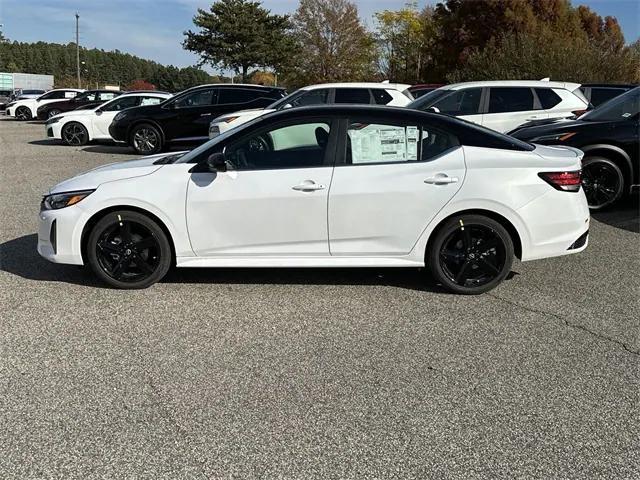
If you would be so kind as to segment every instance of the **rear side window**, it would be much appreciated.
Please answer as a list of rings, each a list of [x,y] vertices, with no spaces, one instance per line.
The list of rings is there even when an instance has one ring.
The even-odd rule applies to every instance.
[[[142,99],[140,105],[152,105],[161,103],[164,99],[163,99],[156,97],[142,97]]]
[[[370,96],[369,89],[353,88],[337,88],[335,91],[335,104],[370,104]]]
[[[375,103],[379,105],[385,105],[389,103],[393,98],[386,90],[382,89],[372,89],[371,92],[373,96]]]
[[[429,106],[436,107],[442,113],[453,115],[470,115],[478,113],[482,94],[482,88],[471,88],[469,89],[465,89],[457,90]]]
[[[220,90],[218,104],[242,103],[246,103],[252,101],[261,96],[261,92],[255,90],[236,88],[221,88]]]
[[[536,88],[535,91],[542,107],[542,109],[549,109],[554,107],[559,104],[562,100],[560,96],[551,89],[545,88]]]
[[[488,113],[494,113],[513,112],[534,110],[534,100],[531,88],[517,87],[492,87],[490,90],[490,96]]]
[[[110,100],[116,97],[117,96],[116,93],[108,92],[103,92],[99,93],[99,98],[101,101],[105,101]]]

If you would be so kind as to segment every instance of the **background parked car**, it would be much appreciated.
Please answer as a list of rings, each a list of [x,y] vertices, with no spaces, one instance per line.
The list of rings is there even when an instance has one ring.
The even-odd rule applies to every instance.
[[[112,140],[109,134],[109,126],[116,115],[126,109],[142,105],[150,105],[159,104],[172,96],[165,92],[149,91],[123,94],[99,106],[91,109],[78,109],[52,117],[46,122],[45,127],[47,137],[61,139],[68,145],[76,146],[85,144],[93,140]]]
[[[70,99],[85,91],[81,89],[55,89],[49,91],[38,97],[14,101],[7,105],[6,114],[20,120],[28,120],[37,117],[37,109],[43,105],[65,99]]]
[[[10,100],[11,101],[26,99],[31,98],[37,98],[47,92],[46,90],[38,89],[14,89],[13,93]]]
[[[425,111],[430,109],[462,118],[501,132],[506,132],[528,121],[552,118],[566,118],[580,114],[587,110],[589,104],[580,90],[580,84],[561,82],[539,81],[481,81],[447,85],[430,92],[411,103],[408,107]]]
[[[160,105],[141,106],[116,115],[108,131],[115,140],[128,143],[138,154],[151,154],[159,152],[169,143],[193,143],[207,140],[209,124],[212,119],[224,113],[232,112],[244,108],[259,108],[264,107],[285,96],[284,88],[244,84],[213,84],[195,87],[182,92]]]
[[[0,110],[2,110],[6,109],[6,105],[10,102],[10,99],[12,94],[12,90],[0,90]]]
[[[582,84],[581,89],[585,97],[593,107],[596,107],[638,86],[637,85],[631,84]]]
[[[107,90],[90,90],[82,93],[72,98],[48,103],[38,107],[37,112],[37,118],[40,120],[45,120],[53,116],[85,106],[96,106],[106,101],[110,100],[123,93],[119,91]]]
[[[410,86],[409,90],[413,97],[416,99],[436,89],[444,86],[446,84],[417,84]]]
[[[586,153],[583,162],[583,186],[591,209],[597,210],[612,205],[626,193],[639,186],[640,156],[640,86],[617,97],[586,113],[575,120],[555,120],[532,126],[526,126],[516,129],[509,133],[514,137],[541,144],[557,145],[567,145],[579,148]]]
[[[209,126],[209,138],[212,138],[228,130],[260,116],[279,110],[295,107],[326,104],[362,104],[400,106],[406,106],[413,98],[409,92],[409,85],[385,82],[379,83],[337,83],[312,85],[304,87],[277,101],[263,109],[243,110],[220,116],[214,119]]]

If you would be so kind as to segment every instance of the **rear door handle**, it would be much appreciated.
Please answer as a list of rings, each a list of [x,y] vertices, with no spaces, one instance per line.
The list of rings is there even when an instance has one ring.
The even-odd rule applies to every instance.
[[[318,184],[311,180],[306,180],[300,184],[293,186],[292,189],[298,191],[309,192],[326,189],[326,186],[322,184]]]
[[[450,177],[445,174],[438,174],[428,178],[424,180],[424,183],[429,184],[433,184],[438,185],[456,183],[460,180],[458,177]]]

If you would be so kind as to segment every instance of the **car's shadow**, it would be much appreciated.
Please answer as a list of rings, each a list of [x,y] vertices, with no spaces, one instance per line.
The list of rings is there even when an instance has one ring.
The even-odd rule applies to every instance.
[[[35,140],[27,142],[31,145],[44,146],[57,146],[64,145],[64,144],[61,140],[55,139],[42,139],[40,140]]]
[[[597,212],[592,212],[592,218],[602,223],[633,232],[640,233],[640,195],[634,194],[629,196],[617,204],[612,208]]]
[[[445,293],[422,269],[406,268],[334,268],[329,269],[297,268],[262,268],[258,269],[244,268],[173,268],[161,282],[171,283],[245,284],[298,285],[364,285],[387,286],[419,291]],[[51,263],[40,257],[36,251],[37,235],[32,233],[0,244],[0,270],[26,279],[38,281],[54,281],[101,288],[109,288],[97,280],[92,273],[83,267],[57,264]]]

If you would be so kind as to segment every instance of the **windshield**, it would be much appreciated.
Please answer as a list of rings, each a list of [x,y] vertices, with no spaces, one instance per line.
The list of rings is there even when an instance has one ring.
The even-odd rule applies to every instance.
[[[582,115],[579,119],[586,121],[620,121],[629,119],[637,116],[640,111],[640,86],[608,101],[594,109]]]
[[[289,104],[293,101],[294,97],[298,96],[304,90],[300,89],[295,91],[281,99],[273,103],[266,107],[266,109],[272,109],[279,110],[283,108],[288,104]]]
[[[438,88],[427,93],[421,96],[412,102],[407,105],[407,108],[415,109],[420,110],[424,110],[432,105],[438,100],[444,96],[452,92],[452,90]]]

